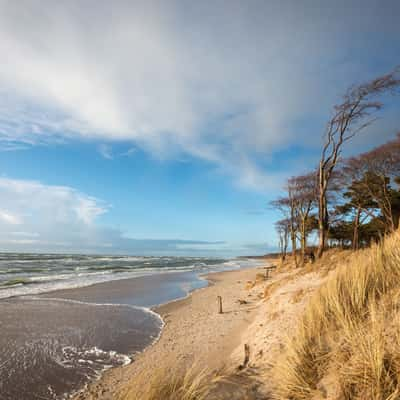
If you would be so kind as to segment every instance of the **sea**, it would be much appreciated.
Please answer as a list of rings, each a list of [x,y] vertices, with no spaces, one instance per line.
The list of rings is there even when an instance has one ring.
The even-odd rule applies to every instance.
[[[11,400],[68,399],[110,368],[134,362],[135,356],[157,340],[163,327],[163,320],[152,310],[155,306],[187,296],[192,291],[208,284],[203,275],[207,273],[256,266],[260,261],[240,258],[235,259],[192,257],[114,256],[50,254],[0,253],[0,400]]]

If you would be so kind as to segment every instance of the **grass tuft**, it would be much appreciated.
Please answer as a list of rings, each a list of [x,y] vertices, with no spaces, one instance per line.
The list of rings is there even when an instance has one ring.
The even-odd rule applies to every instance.
[[[151,376],[145,373],[134,377],[131,382],[119,398],[119,400],[205,400],[214,387],[223,377],[219,375],[208,373],[206,369],[199,370],[193,367],[182,373],[161,369],[152,371]]]

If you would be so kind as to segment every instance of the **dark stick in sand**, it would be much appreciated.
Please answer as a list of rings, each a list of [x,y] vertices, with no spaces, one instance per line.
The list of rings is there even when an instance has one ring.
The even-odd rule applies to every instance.
[[[218,302],[218,313],[221,314],[223,313],[222,304],[222,298],[221,296],[217,296]]]

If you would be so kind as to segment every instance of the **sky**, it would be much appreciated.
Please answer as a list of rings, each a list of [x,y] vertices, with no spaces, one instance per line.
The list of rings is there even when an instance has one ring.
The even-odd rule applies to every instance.
[[[400,2],[396,0],[304,0],[154,1],[0,0],[0,219],[0,251],[74,252],[118,254],[226,255],[263,254],[277,248],[273,222],[280,217],[267,204],[279,195],[287,177],[309,171],[317,164],[325,126],[333,107],[350,85],[363,82],[390,71],[400,63]],[[392,138],[400,128],[399,100],[388,98],[379,120],[347,145],[343,155],[356,154]]]

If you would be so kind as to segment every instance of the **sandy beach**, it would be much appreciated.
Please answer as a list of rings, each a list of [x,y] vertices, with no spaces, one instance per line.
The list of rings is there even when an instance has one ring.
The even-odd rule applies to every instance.
[[[114,399],[134,384],[136,374],[151,374],[160,369],[190,368],[193,364],[200,368],[205,368],[209,371],[216,371],[223,368],[225,372],[236,374],[237,368],[243,361],[244,355],[243,347],[245,343],[250,345],[251,353],[249,368],[257,371],[249,381],[244,373],[235,377],[243,382],[240,391],[228,384],[225,395],[220,393],[219,398],[241,398],[248,391],[258,390],[264,397],[269,391],[264,379],[268,365],[279,350],[279,346],[295,323],[308,297],[321,283],[321,278],[314,273],[303,274],[297,278],[296,272],[274,272],[271,278],[267,280],[256,279],[257,275],[264,273],[263,267],[254,268],[210,274],[206,276],[210,283],[208,287],[196,290],[189,297],[157,307],[155,311],[160,314],[166,324],[158,341],[136,357],[132,364],[107,371],[101,379],[89,385],[86,391],[75,397],[80,400]],[[218,313],[217,296],[221,296],[223,300],[223,314]],[[275,289],[273,295],[265,297],[265,291],[268,286]],[[259,380],[254,376],[260,376]]]
[[[177,305],[176,299],[185,299],[194,290],[206,287],[210,283],[204,278],[205,274],[230,270],[252,268],[261,265],[259,261],[239,259],[235,260],[201,259],[201,263],[192,258],[172,258],[164,260],[168,265],[161,264],[159,258],[145,258],[143,266],[148,269],[151,264],[154,274],[120,279],[114,270],[124,269],[123,275],[135,260],[140,262],[141,258],[123,257],[85,257],[83,265],[81,256],[73,258],[62,256],[48,260],[35,256],[28,256],[28,265],[24,264],[25,270],[39,270],[40,263],[47,287],[43,288],[39,284],[23,285],[7,288],[1,294],[15,295],[0,300],[0,318],[2,325],[0,364],[0,397],[9,400],[29,399],[34,400],[67,398],[103,375],[105,371],[127,364],[158,339],[164,325],[169,320],[167,314],[164,319],[151,308],[161,304]],[[70,288],[70,283],[79,279],[78,275],[86,268],[101,270],[101,276],[111,280],[86,285],[86,281],[81,282],[82,286]],[[63,280],[46,275],[48,263],[55,263],[58,269],[67,268],[67,283],[62,286]],[[20,296],[12,291],[26,290],[28,295]],[[37,290],[50,290],[36,295]],[[191,351],[184,348],[185,355]]]
[[[208,287],[196,290],[186,298],[168,303],[154,309],[163,318],[165,325],[158,341],[136,357],[135,362],[124,368],[116,368],[106,372],[100,380],[90,385],[87,391],[79,395],[77,399],[113,399],[137,373],[146,371],[150,374],[155,368],[187,367],[194,364],[212,369],[222,368],[224,362],[241,342],[241,334],[249,324],[253,321],[262,292],[261,288],[249,291],[246,288],[246,282],[254,278],[257,272],[262,272],[257,268],[209,274],[206,278],[211,282]],[[223,300],[223,314],[218,314],[217,296],[221,296]],[[238,299],[245,299],[247,304],[239,305]]]

